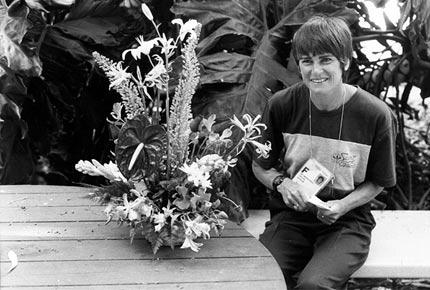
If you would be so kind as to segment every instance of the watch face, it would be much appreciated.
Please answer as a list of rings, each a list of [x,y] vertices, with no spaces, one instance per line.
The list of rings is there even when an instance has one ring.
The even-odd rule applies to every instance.
[[[285,177],[281,175],[276,177],[275,177],[273,181],[273,186],[274,188],[272,189],[276,190],[276,187],[280,185],[285,178]]]

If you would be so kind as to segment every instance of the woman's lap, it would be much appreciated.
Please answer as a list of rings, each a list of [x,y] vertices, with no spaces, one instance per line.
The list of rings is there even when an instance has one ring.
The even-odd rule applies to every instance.
[[[264,233],[260,236],[260,240],[273,255],[283,271],[289,290],[298,282],[297,289],[323,289],[340,288],[355,271],[365,262],[369,249],[371,234],[374,224],[370,212],[358,209],[343,217],[334,224],[329,226],[321,223],[313,214],[290,211],[285,211],[278,214],[267,223]]]

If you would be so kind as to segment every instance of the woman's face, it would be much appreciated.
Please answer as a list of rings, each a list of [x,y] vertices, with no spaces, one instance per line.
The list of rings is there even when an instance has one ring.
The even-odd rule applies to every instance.
[[[303,81],[313,94],[332,94],[342,87],[342,67],[340,62],[332,53],[322,53],[324,54],[301,56],[299,58],[299,66]],[[346,69],[349,63],[346,63],[344,66]]]

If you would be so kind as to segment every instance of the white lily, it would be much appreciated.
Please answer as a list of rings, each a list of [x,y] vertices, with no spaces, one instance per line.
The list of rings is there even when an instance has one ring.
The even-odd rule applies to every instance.
[[[196,236],[196,237],[200,237],[201,236],[206,239],[211,237],[209,233],[210,231],[210,226],[206,223],[200,221],[202,221],[202,217],[201,216],[197,216],[194,220],[191,220],[185,221],[185,226],[191,230]]]
[[[164,213],[160,213],[153,215],[155,226],[155,231],[158,232],[160,231],[162,227],[166,224],[166,218]]]
[[[159,44],[161,47],[161,53],[163,54],[167,54],[168,58],[169,57],[174,53],[174,49],[176,48],[175,41],[171,38],[169,38],[167,39],[166,35],[163,33],[161,37],[158,37],[153,40],[160,42],[159,43]]]
[[[211,114],[207,119],[203,118],[201,122],[201,126],[206,128],[210,133],[212,129],[212,127],[215,124],[216,116],[215,114]]]
[[[192,238],[189,236],[185,236],[185,239],[181,247],[181,249],[190,248],[192,251],[197,252],[198,252],[200,248],[203,244],[201,243],[194,242]]]
[[[264,144],[254,140],[252,140],[248,141],[256,147],[256,151],[259,155],[258,157],[268,158],[269,154],[269,152],[271,149],[271,145],[270,141],[268,141]]]
[[[180,37],[181,41],[183,41],[188,33],[191,34],[191,37],[197,37],[197,36],[195,31],[199,24],[196,20],[193,19],[189,20],[184,24],[182,20],[183,19],[175,19],[171,21],[172,24],[176,24],[180,25],[179,39]]]
[[[162,59],[158,55],[157,59],[158,63],[152,68],[150,72],[148,72],[144,80],[145,84],[149,87],[153,87],[154,85],[161,89],[163,89],[168,80],[168,75]]]
[[[257,123],[258,121],[261,117],[260,115],[257,115],[254,120],[249,114],[245,114],[242,118],[247,122],[244,126],[238,119],[234,114],[233,119],[230,119],[233,124],[239,128],[244,132],[249,135],[253,135],[251,134],[255,132],[261,135],[261,129],[265,130],[267,128],[265,124],[261,123]]]
[[[196,162],[193,162],[190,166],[185,163],[179,169],[184,172],[188,175],[188,181],[193,182],[196,187],[202,186],[200,187],[204,188],[212,188],[209,171],[208,173],[203,170],[199,166]]]
[[[133,208],[135,206],[136,202],[139,202],[139,200],[136,200],[131,203],[129,203],[127,198],[127,194],[123,194],[123,200],[124,206],[117,206],[115,210],[117,211],[118,217],[122,220],[127,220],[127,219],[131,221],[140,220],[141,218],[140,214]]]
[[[148,55],[149,55],[152,48],[156,45],[157,41],[153,40],[145,41],[142,35],[141,35],[136,38],[137,43],[138,41],[139,46],[135,48],[125,50],[122,54],[122,59],[125,59],[125,57],[127,53],[131,53],[131,54],[135,60],[139,60],[141,58],[141,54]]]

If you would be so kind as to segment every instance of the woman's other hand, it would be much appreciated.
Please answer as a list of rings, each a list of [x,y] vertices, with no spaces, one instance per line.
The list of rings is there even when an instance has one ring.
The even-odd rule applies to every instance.
[[[334,223],[342,216],[347,212],[347,209],[345,205],[342,201],[343,200],[331,200],[326,202],[330,209],[326,209],[318,208],[317,213],[317,218],[324,223],[330,225]]]
[[[291,207],[297,211],[308,211],[312,205],[308,202],[308,198],[303,189],[302,186],[294,182],[289,178],[285,178],[281,184],[277,187],[277,191],[282,195],[283,200],[287,206]]]

